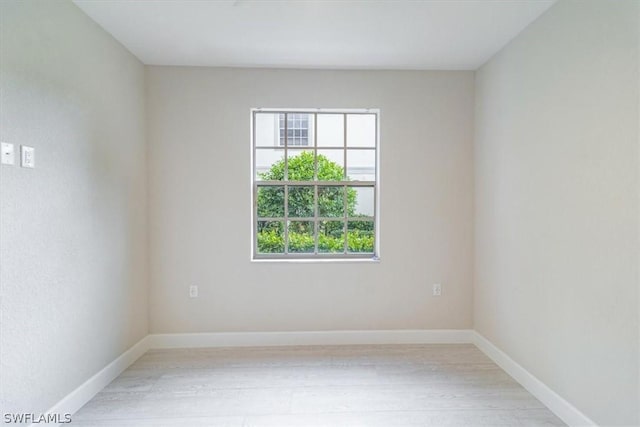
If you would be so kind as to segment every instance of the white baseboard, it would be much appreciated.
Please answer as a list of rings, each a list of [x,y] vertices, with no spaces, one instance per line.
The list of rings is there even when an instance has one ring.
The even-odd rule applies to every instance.
[[[596,426],[596,423],[548,387],[488,340],[474,330],[462,329],[458,330],[395,330],[276,332],[237,332],[154,334],[148,335],[73,391],[50,409],[47,413],[52,414],[74,413],[78,410],[133,363],[149,349],[270,346],[391,344],[474,344],[491,359],[552,411],[562,420],[570,426]]]
[[[367,331],[325,331],[293,332],[239,332],[203,333],[152,334],[145,337],[74,390],[46,412],[48,414],[73,414],[77,411],[146,352],[152,348],[242,347],[255,346],[318,345],[395,344],[426,343],[473,343],[473,330],[369,330]]]
[[[230,347],[265,346],[320,345],[350,345],[373,344],[408,344],[437,343],[473,343],[473,330],[360,330],[358,331],[327,331],[285,332],[241,332],[197,333],[157,334],[149,335],[149,348],[159,349],[168,348]]]
[[[147,335],[142,339],[74,390],[56,404],[45,413],[50,414],[73,414],[77,411],[95,396],[99,392],[139,358],[149,349],[149,336]],[[40,424],[31,424],[34,427]]]
[[[569,426],[597,426],[597,424],[529,372],[483,336],[477,332],[473,331],[473,343],[492,360],[546,406]]]

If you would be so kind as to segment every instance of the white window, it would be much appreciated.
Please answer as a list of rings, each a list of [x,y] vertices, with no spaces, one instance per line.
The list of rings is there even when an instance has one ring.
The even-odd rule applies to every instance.
[[[285,146],[285,132],[289,147],[290,146],[309,146],[309,114],[287,113],[289,114],[281,113],[279,116],[279,146]]]
[[[371,110],[352,110],[282,111],[259,109],[252,112],[253,182],[253,258],[375,258],[378,253],[377,200],[378,112]]]

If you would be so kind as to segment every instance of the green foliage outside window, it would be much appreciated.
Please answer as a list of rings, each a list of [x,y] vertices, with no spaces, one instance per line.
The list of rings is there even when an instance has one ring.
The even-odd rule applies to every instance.
[[[340,186],[318,186],[318,217],[336,218],[336,221],[320,221],[318,228],[318,253],[344,253],[344,234],[345,188]],[[291,221],[289,225],[289,253],[313,253],[315,247],[314,234],[314,188],[310,186],[295,186],[290,182],[288,198],[288,217],[310,218],[310,221]],[[284,221],[262,221],[258,220],[257,243],[259,253],[284,253]],[[285,200],[284,187],[276,186],[263,186],[258,189],[257,200],[258,217],[276,218],[283,217]],[[352,221],[348,224],[347,243],[349,252],[374,252],[374,223],[370,221]],[[288,158],[288,181],[314,181],[314,154],[310,152],[301,152],[301,154]],[[317,181],[344,181],[344,168],[322,155],[317,155]],[[258,174],[262,180],[284,181],[284,158],[274,163],[268,171]],[[357,217],[357,192],[351,188],[346,188],[346,208],[348,217]]]

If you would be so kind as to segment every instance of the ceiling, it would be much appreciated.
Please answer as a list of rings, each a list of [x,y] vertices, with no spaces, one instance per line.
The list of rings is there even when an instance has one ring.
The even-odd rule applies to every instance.
[[[267,67],[340,69],[476,69],[487,60],[553,4],[554,0],[458,0],[430,1],[386,0],[270,0],[74,0],[74,3],[146,64],[161,65]]]

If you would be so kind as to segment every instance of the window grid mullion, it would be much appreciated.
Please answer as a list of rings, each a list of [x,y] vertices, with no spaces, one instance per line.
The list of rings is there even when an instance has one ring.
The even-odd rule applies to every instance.
[[[284,186],[284,238],[285,242],[284,249],[284,253],[287,254],[289,253],[288,248],[289,250],[288,231],[288,187],[289,187],[286,183]]]
[[[318,113],[314,114],[314,135],[313,139],[314,161],[314,174],[313,179],[314,181],[318,181],[318,177],[317,158],[317,153],[318,149],[317,144],[317,114]]]
[[[288,184],[286,184],[288,180],[288,113],[285,113],[284,118],[285,129],[284,154],[284,166],[283,179],[285,183],[284,188],[284,253],[287,254],[289,253],[288,227]]]
[[[320,149],[325,150],[331,150],[336,151],[340,150],[340,151],[344,150],[344,146],[322,146],[324,147],[319,147]],[[376,149],[373,147],[365,146],[359,147],[361,146],[356,146],[354,147],[349,147],[349,150],[361,150],[368,151],[366,150],[372,151]],[[274,147],[270,146],[258,146],[257,145],[256,150],[274,150]]]
[[[347,185],[355,187],[368,187],[375,188],[375,181],[308,181],[287,181],[290,185],[307,186],[319,185],[320,186],[340,186]],[[269,181],[259,181],[257,182],[259,186],[280,186],[284,185],[284,181],[278,180],[273,180]]]
[[[319,211],[318,204],[318,187],[316,184],[314,187],[314,254],[318,255],[318,247],[319,235],[318,237],[319,229],[318,216],[319,214],[318,209]]]
[[[344,242],[343,253],[347,255],[348,249],[348,194],[348,188],[345,183],[343,196],[344,212],[344,223],[343,228]],[[343,135],[344,153],[343,151],[344,159],[344,179],[346,182],[348,178],[347,169],[347,115],[346,112],[343,116]]]
[[[284,143],[284,166],[283,179],[285,182],[288,181],[288,136],[287,113],[285,113],[285,120],[284,118],[285,129],[284,136],[285,134]]]
[[[354,217],[348,216],[347,220],[351,221],[374,222],[374,218],[371,216],[358,217]],[[258,221],[267,221],[271,222],[278,221],[284,221],[285,217],[258,217]],[[319,216],[317,221],[344,221],[345,217],[323,217]],[[289,216],[288,219],[290,221],[313,221],[315,217],[293,217]]]
[[[343,218],[344,223],[343,226],[344,244],[343,253],[347,254],[348,246],[347,226],[348,222],[348,214],[347,210],[348,204],[348,194],[347,189],[349,188],[345,185],[343,188],[344,193],[343,194],[343,203],[344,207]]]
[[[316,183],[314,186],[314,254],[317,255],[318,253],[319,234],[319,228],[318,217],[319,213],[318,198],[318,187],[317,183],[318,179],[317,154],[317,113],[314,113],[314,126],[313,139],[314,161],[314,175],[313,179]]]

